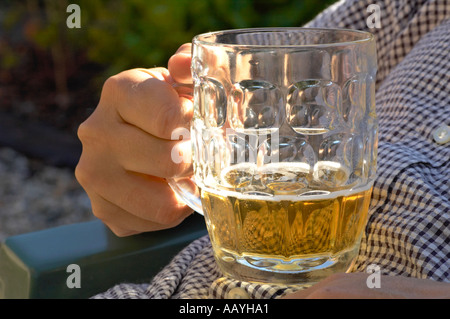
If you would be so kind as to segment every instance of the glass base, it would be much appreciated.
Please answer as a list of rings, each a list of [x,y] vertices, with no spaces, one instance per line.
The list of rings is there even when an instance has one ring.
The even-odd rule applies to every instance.
[[[288,260],[273,258],[266,258],[248,255],[247,256],[237,255],[225,250],[216,251],[215,256],[217,263],[223,274],[229,277],[240,281],[287,286],[293,286],[299,288],[307,288],[335,273],[340,273],[349,271],[352,267],[359,251],[359,244],[349,250],[343,251],[333,255],[327,254],[295,258]]]

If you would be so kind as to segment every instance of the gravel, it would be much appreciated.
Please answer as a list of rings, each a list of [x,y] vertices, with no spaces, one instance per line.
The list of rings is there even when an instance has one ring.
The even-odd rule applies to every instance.
[[[89,198],[74,177],[73,169],[56,167],[45,164],[41,161],[29,158],[9,148],[1,147],[0,152],[0,242],[4,241],[7,237],[19,234],[40,230],[61,225],[93,220]]]

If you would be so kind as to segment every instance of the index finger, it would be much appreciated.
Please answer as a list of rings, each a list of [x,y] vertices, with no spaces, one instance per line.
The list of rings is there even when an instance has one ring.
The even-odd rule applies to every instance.
[[[116,106],[116,110],[119,116],[124,122],[135,126],[150,134],[163,139],[171,139],[172,132],[177,128],[182,127],[188,128],[192,115],[193,104],[189,99],[179,96],[177,92],[172,86],[170,82],[170,76],[167,70],[163,68],[155,68],[153,69],[136,69],[125,71],[109,79],[105,84],[102,94],[103,101]]]

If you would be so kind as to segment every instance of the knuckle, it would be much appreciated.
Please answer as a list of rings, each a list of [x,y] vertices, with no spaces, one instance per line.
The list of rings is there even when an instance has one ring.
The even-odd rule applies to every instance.
[[[93,135],[91,131],[92,131],[91,127],[88,122],[88,119],[80,124],[77,131],[77,135],[79,139],[82,143],[89,141],[90,137]]]
[[[110,228],[112,227],[116,227],[116,225],[114,224],[109,210],[103,206],[101,205],[103,204],[97,201],[93,201],[92,204],[92,214]]]
[[[107,79],[103,84],[100,99],[100,104],[105,103],[109,105],[116,105],[126,100],[130,92],[128,91],[133,84],[134,83],[131,69],[112,76]]]
[[[94,143],[98,145],[98,142],[104,142],[103,140],[109,135],[101,133],[103,129],[102,126],[102,121],[97,119],[100,116],[95,112],[83,122],[79,126],[77,130],[77,134],[78,138],[83,145],[84,146],[90,145]]]
[[[123,89],[122,84],[123,73],[121,73],[110,77],[104,82],[102,90],[102,98],[107,97],[113,97],[117,96],[117,93],[121,91]]]
[[[111,143],[111,132],[108,132],[108,124],[99,112],[102,112],[98,110],[95,112],[83,122],[79,126],[77,130],[77,136],[83,147],[83,153],[99,154],[109,148]]]
[[[104,181],[104,176],[99,176],[100,174],[97,163],[90,160],[91,159],[86,159],[84,150],[79,161],[75,167],[74,171],[74,175],[79,184],[81,185],[88,194],[92,192],[96,193],[103,188]]]
[[[103,223],[107,224],[107,220],[105,214],[103,210],[96,208],[98,207],[93,207],[92,209],[92,213],[96,218],[100,219]]]
[[[102,204],[102,202],[97,199],[96,196],[94,196],[90,198],[91,200],[91,211],[94,216],[100,220],[105,224],[108,224],[109,222],[109,213],[108,215],[107,210]]]
[[[74,172],[75,177],[81,186],[89,185],[91,181],[91,173],[90,175],[87,171],[86,164],[85,166],[81,156],[80,160],[76,166]]]

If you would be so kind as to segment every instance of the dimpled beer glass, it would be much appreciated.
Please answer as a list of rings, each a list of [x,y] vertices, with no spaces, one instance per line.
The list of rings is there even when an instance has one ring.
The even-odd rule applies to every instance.
[[[358,254],[361,237],[365,227],[373,182],[376,171],[377,141],[377,121],[374,98],[376,68],[376,53],[374,37],[369,33],[352,30],[292,28],[265,28],[222,31],[198,35],[193,40],[192,70],[194,82],[194,113],[190,135],[193,148],[192,161],[198,200],[183,180],[174,180],[170,184],[194,209],[204,214],[216,261],[224,274],[238,280],[266,283],[309,286],[333,273],[348,271]]]

